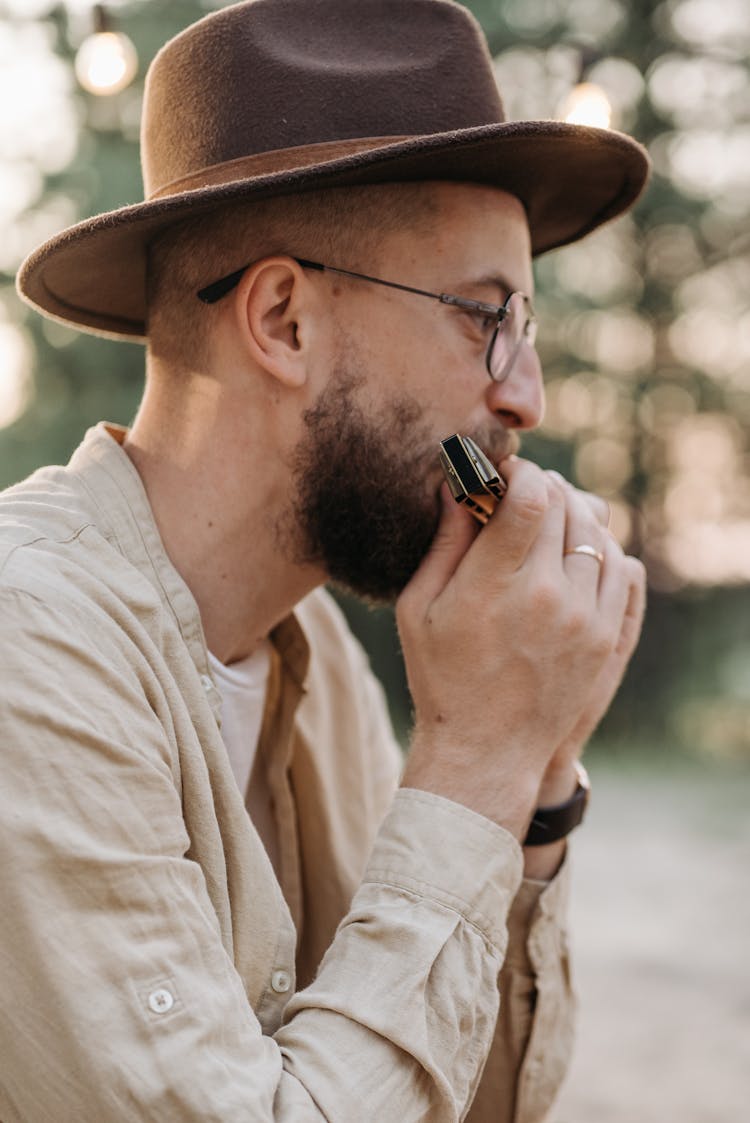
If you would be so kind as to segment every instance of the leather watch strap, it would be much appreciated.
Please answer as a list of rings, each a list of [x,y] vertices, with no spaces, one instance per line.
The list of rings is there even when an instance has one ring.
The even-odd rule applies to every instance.
[[[576,768],[578,781],[575,792],[568,800],[555,806],[537,809],[532,818],[528,832],[523,842],[523,846],[539,846],[557,841],[565,837],[583,820],[590,794],[590,782],[585,768],[577,761]]]

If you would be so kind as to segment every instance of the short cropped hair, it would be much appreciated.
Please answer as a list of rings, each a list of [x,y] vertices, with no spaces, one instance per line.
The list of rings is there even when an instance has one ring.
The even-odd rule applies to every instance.
[[[209,214],[187,219],[170,228],[150,247],[147,291],[149,356],[176,369],[194,370],[208,359],[211,330],[217,308],[200,302],[196,296],[198,289],[246,265],[270,255],[286,253],[368,273],[377,267],[382,238],[402,229],[429,230],[438,208],[432,185],[420,182],[330,189],[264,200],[229,204]]]

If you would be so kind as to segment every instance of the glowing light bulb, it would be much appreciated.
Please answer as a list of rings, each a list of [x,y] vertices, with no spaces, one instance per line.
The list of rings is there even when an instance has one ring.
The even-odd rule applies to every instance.
[[[567,123],[606,128],[610,127],[612,115],[612,108],[606,94],[602,88],[594,83],[582,82],[575,86],[566,97],[560,108],[558,116]]]
[[[95,33],[84,40],[77,53],[75,61],[75,71],[79,82],[84,89],[96,95],[105,96],[116,94],[129,85],[137,72],[138,60],[134,45],[127,36],[119,32],[104,31]]]

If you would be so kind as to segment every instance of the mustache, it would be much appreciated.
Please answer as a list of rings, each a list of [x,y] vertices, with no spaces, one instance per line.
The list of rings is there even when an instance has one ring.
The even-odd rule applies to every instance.
[[[468,434],[485,453],[495,466],[508,456],[517,454],[521,445],[521,440],[517,432],[513,430],[482,429]]]

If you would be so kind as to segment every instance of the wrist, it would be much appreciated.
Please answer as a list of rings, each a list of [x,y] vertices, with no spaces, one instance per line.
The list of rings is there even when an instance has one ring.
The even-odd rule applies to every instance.
[[[524,841],[524,878],[550,880],[556,875],[564,859],[567,847],[567,834],[581,822],[588,801],[589,783],[585,769],[575,760],[565,766],[548,771],[540,788],[537,808],[532,817],[530,826]],[[549,843],[543,840],[549,836]]]
[[[539,777],[506,762],[500,770],[495,756],[484,757],[472,746],[433,741],[424,731],[415,732],[400,786],[425,790],[464,805],[508,831],[522,844],[537,801]]]
[[[541,846],[523,846],[523,875],[525,879],[544,881],[549,881],[556,876],[563,862],[567,849],[567,839],[562,839],[557,842]]]
[[[575,792],[579,781],[579,763],[576,757],[563,762],[550,764],[543,777],[537,794],[536,807],[543,808],[556,806],[571,798]]]
[[[551,805],[539,804],[532,817],[528,832],[524,840],[524,846],[541,846],[557,842],[565,837],[582,822],[588,804],[590,789],[588,774],[580,762],[575,762],[576,785],[573,793],[566,799],[562,799]]]

